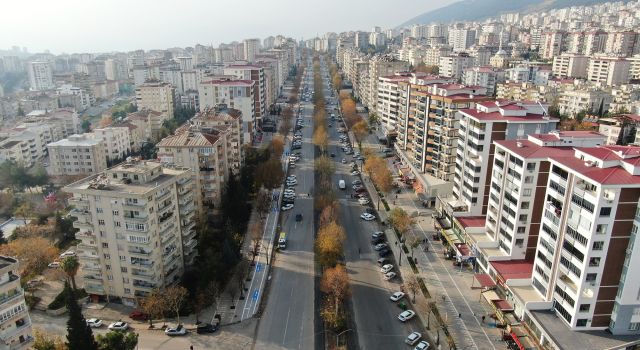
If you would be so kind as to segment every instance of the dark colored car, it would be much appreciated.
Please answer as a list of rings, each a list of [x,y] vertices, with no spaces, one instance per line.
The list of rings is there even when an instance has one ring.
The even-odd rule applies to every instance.
[[[364,188],[358,188],[358,189],[354,191],[357,193],[362,193],[366,192],[366,189]]]
[[[207,324],[209,323],[205,323],[198,325],[196,331],[199,334],[213,333],[217,331],[218,327],[217,325]]]
[[[145,313],[141,311],[137,310],[133,310],[129,315],[130,318],[137,321],[147,321],[149,318],[149,316]]]
[[[331,158],[335,157],[335,153],[331,153],[330,156],[331,157],[333,157]]]
[[[297,222],[298,222],[302,221],[303,217],[303,215],[299,213],[300,214],[296,214],[296,218],[295,216]]]
[[[389,260],[386,258],[381,257],[381,258],[377,260],[378,265],[380,266],[384,266],[384,265],[389,263]]]
[[[378,237],[376,238],[372,238],[371,243],[375,245],[376,244],[377,244],[385,242],[385,241],[384,237]]]
[[[389,254],[390,252],[391,251],[387,248],[384,248],[378,252],[378,255],[381,257],[383,257]]]
[[[365,211],[365,212],[370,214],[372,215],[376,215],[376,211],[374,209],[370,208],[366,208]]]

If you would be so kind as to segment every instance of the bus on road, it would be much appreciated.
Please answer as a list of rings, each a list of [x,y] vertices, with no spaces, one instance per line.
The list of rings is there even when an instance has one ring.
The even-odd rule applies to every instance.
[[[283,249],[287,248],[286,247],[286,234],[285,232],[281,232],[279,236],[278,243],[278,248]]]

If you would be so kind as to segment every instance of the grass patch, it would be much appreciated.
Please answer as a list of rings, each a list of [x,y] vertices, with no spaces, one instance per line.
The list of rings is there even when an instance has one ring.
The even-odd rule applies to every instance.
[[[66,297],[64,293],[63,289],[47,307],[50,310],[56,310],[61,308],[65,306],[66,302]],[[77,289],[79,290],[75,290],[75,295],[76,299],[79,299],[87,296],[87,294],[84,289]]]

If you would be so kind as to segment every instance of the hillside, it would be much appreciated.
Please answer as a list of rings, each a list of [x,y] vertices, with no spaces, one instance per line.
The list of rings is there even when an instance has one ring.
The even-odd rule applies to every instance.
[[[529,13],[533,11],[537,12],[560,8],[575,6],[581,6],[609,2],[605,0],[512,0],[508,1],[500,0],[463,0],[447,6],[421,14],[400,25],[400,27],[405,27],[417,24],[426,24],[434,22],[441,23],[447,23],[455,21],[473,21],[496,16],[502,13],[514,12]]]

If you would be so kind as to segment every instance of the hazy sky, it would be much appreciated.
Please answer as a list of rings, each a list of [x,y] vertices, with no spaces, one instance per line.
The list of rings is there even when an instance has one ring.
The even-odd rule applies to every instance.
[[[197,43],[217,45],[221,43],[255,37],[262,38],[279,34],[300,38],[307,38],[330,31],[369,30],[374,26],[393,27],[423,12],[449,4],[457,0],[220,0],[3,0],[3,14],[0,23],[0,49],[9,49],[12,45],[25,46],[33,53],[49,49],[52,53],[93,52],[192,46]]]

